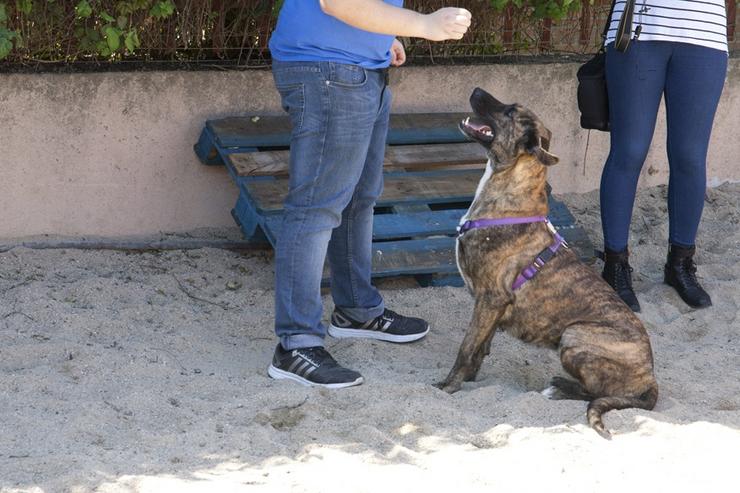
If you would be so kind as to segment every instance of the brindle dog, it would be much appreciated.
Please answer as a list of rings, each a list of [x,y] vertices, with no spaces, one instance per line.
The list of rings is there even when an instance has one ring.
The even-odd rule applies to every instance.
[[[553,244],[553,234],[544,222],[475,228],[461,234],[457,243],[458,267],[475,301],[473,316],[454,365],[446,379],[437,386],[450,393],[459,390],[463,382],[473,380],[490,348],[495,329],[504,330],[523,341],[558,348],[563,368],[578,381],[556,376],[544,392],[548,397],[588,400],[587,422],[604,438],[611,436],[602,421],[602,414],[613,409],[635,408],[653,409],[658,396],[658,387],[654,376],[652,350],[643,324],[593,269],[583,264],[571,250],[561,247],[536,275],[516,290],[513,286],[516,278],[544,249]],[[469,99],[475,115],[460,123],[461,131],[487,149],[489,161],[471,206],[462,221],[491,218],[547,216],[546,168],[558,162],[558,158],[548,151],[551,133],[532,112],[517,104],[505,105],[478,87]]]

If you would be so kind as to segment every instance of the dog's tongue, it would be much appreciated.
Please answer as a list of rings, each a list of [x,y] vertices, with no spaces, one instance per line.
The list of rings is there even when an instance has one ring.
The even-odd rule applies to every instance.
[[[467,127],[477,132],[482,132],[491,130],[489,126],[482,123],[469,118],[464,121],[464,123]]]

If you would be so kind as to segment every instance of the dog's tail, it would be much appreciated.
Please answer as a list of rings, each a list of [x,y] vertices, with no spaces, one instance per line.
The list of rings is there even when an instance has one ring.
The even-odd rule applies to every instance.
[[[610,410],[632,408],[639,408],[649,410],[653,409],[658,397],[658,391],[657,384],[653,384],[646,392],[637,397],[622,397],[610,396],[597,398],[590,402],[587,409],[587,416],[590,426],[601,436],[606,439],[611,439],[612,435],[605,427],[602,419],[602,415]]]

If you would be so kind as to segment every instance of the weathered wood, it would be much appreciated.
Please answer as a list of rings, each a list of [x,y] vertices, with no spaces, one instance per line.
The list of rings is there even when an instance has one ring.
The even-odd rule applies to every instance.
[[[449,273],[455,273],[457,269],[454,252],[455,239],[447,237],[429,238],[421,240],[411,240],[392,242],[377,242],[373,244],[373,275],[378,276],[390,276],[402,274]]]
[[[426,203],[431,204],[470,201],[473,197],[478,183],[483,173],[479,170],[464,170],[433,173],[417,173],[410,175],[386,175],[383,193],[376,204],[381,207],[401,203]],[[254,181],[244,180],[242,184],[254,201],[256,208],[262,213],[277,212],[281,210],[288,188],[288,180],[283,178],[274,180]]]
[[[209,121],[205,124],[215,137],[218,145],[223,149],[247,147],[270,148],[288,148],[290,143],[291,123],[286,115],[253,115],[255,116],[233,117]],[[467,113],[410,113],[406,114],[391,114],[387,143],[391,145],[467,142],[467,138],[458,129],[459,122],[471,114]]]
[[[434,236],[448,236],[454,234],[460,219],[467,210],[461,209],[451,209],[447,210],[427,211],[399,214],[394,213],[382,214],[375,214],[373,218],[373,241],[383,241]],[[268,238],[277,238],[282,219],[282,215],[268,215],[263,217],[262,225]],[[240,216],[245,215],[243,211]]]
[[[232,117],[209,121],[205,124],[215,136],[220,148],[259,147],[285,147],[289,146],[291,127],[289,118],[283,115],[277,116],[261,116]]]
[[[487,159],[484,150],[478,143],[467,143],[413,145],[390,146],[386,149],[384,165],[387,168],[400,168],[412,170],[464,165],[484,165]],[[228,159],[237,172],[239,176],[280,176],[289,174],[289,151],[285,150],[278,151],[267,151],[229,154]]]
[[[431,274],[435,273],[453,274],[457,272],[454,250],[455,239],[450,237],[442,237],[438,238],[428,238],[421,240],[412,240],[381,242],[374,242],[372,254],[372,277],[385,277],[403,275]],[[329,281],[329,270],[327,265],[324,270],[324,283]]]

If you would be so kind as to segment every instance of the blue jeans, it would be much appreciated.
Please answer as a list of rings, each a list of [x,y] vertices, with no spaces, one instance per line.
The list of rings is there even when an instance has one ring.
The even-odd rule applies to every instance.
[[[357,321],[366,321],[381,315],[384,310],[383,298],[371,283],[373,209],[383,187],[383,164],[391,98],[382,72],[351,65],[329,62],[276,62],[272,63],[274,80],[292,124],[289,189],[284,206],[284,218],[276,243],[275,330],[285,350],[322,345],[327,330],[321,321],[323,311],[320,287],[325,261],[328,257],[331,274],[331,292],[335,306]]]
[[[602,174],[600,194],[602,223],[605,247],[611,250],[620,251],[627,247],[630,223],[639,175],[651,143],[661,98],[665,95],[667,126],[667,149],[670,176],[668,189],[669,243],[689,247],[694,245],[703,207],[706,185],[706,158],[713,121],[726,76],[728,57],[723,51],[684,43],[640,40],[632,42],[626,52],[617,52],[612,43],[607,48],[606,69],[611,125],[611,149]]]

